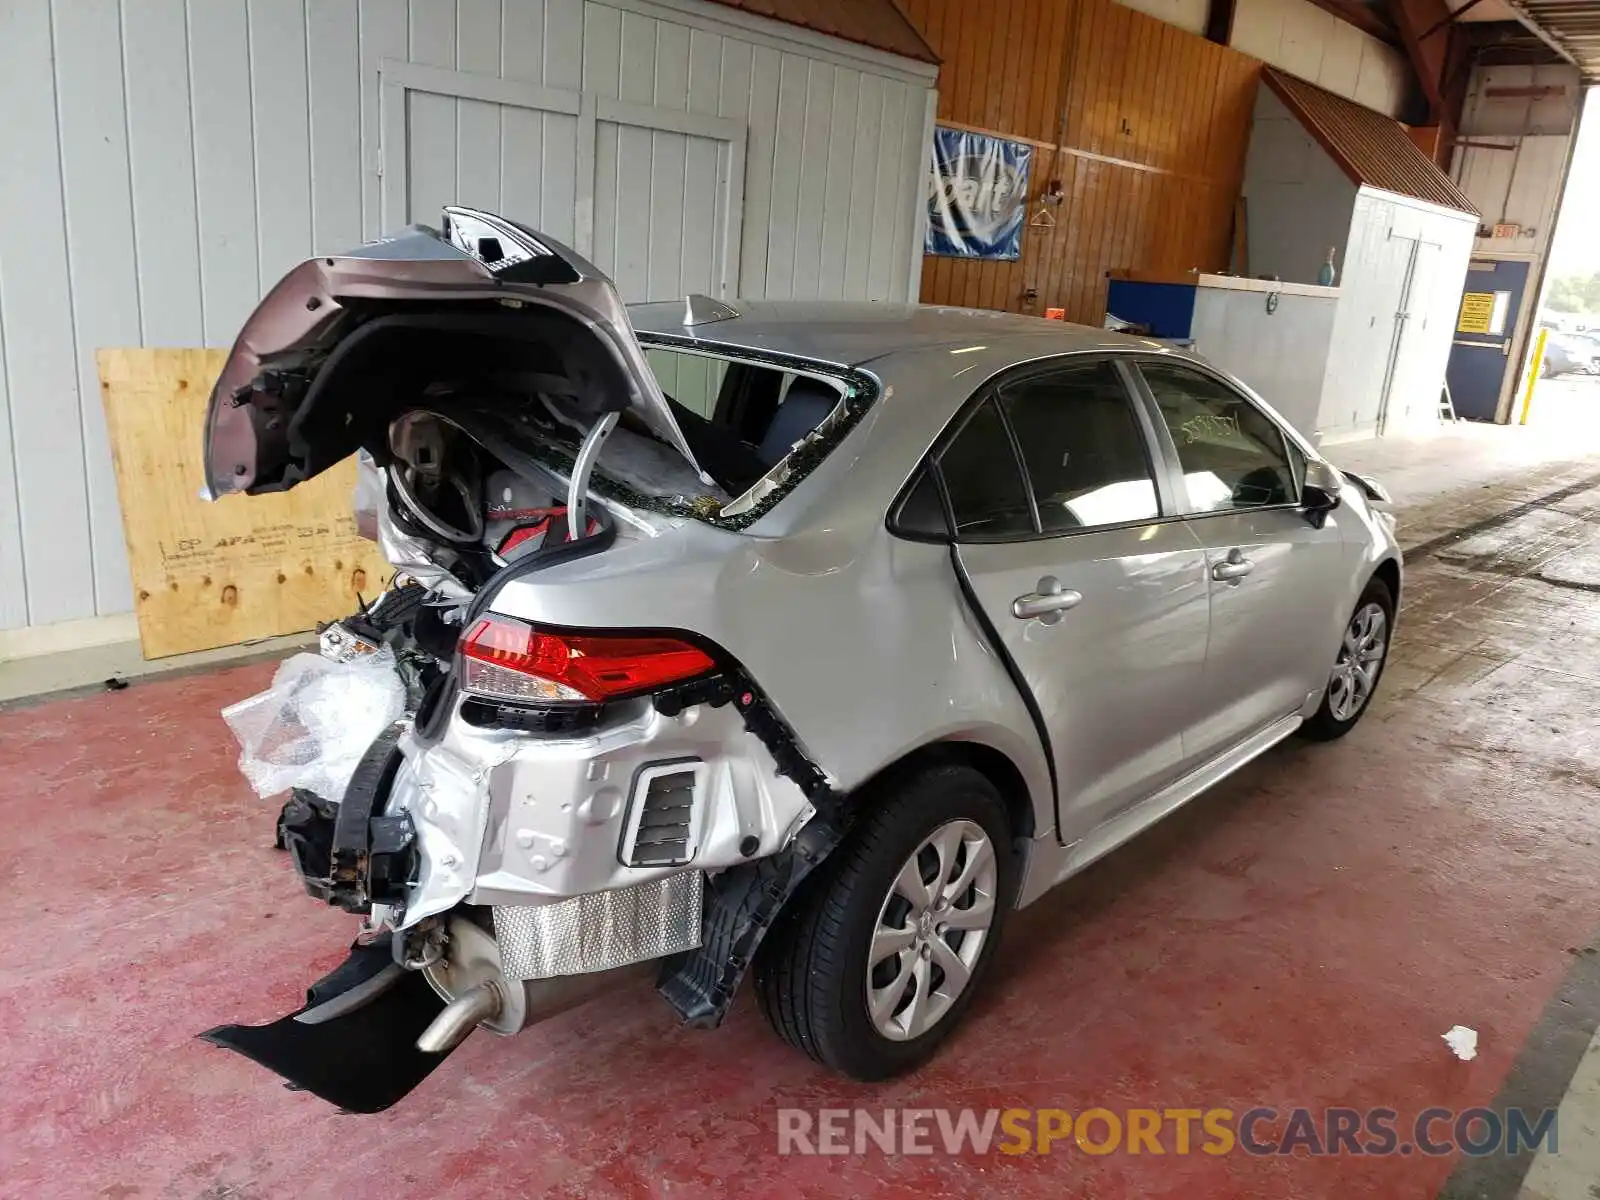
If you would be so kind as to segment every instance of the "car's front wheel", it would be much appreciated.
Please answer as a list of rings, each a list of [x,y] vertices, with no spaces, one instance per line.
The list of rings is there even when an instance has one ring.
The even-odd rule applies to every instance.
[[[961,1019],[990,963],[1015,886],[1016,867],[1004,804],[987,777],[962,765],[943,765],[916,772],[867,799],[868,809],[855,831],[802,889],[763,946],[756,964],[756,985],[762,1009],[780,1036],[818,1061],[859,1080],[883,1079],[924,1062]]]
[[[1301,728],[1302,735],[1317,740],[1331,740],[1342,736],[1355,726],[1371,702],[1386,662],[1393,632],[1395,607],[1391,592],[1383,580],[1375,578],[1368,583],[1356,605],[1340,643],[1321,704],[1316,713]]]

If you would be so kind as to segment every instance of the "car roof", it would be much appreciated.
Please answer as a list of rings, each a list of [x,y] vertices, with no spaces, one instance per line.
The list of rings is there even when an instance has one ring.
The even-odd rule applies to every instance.
[[[1089,351],[1165,349],[1163,343],[1080,325],[997,311],[891,302],[734,300],[729,303],[738,316],[686,326],[684,300],[629,305],[628,314],[639,334],[688,339],[706,345],[793,355],[833,364],[858,366],[888,355],[959,348],[964,344],[993,353],[1012,346],[1019,362],[1048,355]]]

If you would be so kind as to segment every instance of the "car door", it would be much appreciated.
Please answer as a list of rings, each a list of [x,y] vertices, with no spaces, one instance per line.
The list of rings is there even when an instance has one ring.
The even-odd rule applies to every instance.
[[[1274,418],[1222,377],[1177,359],[1141,360],[1138,367],[1179,475],[1180,497],[1190,515],[1186,523],[1205,550],[1211,615],[1203,688],[1210,711],[1193,727],[1187,749],[1194,765],[1218,755],[1305,706],[1325,684],[1336,651],[1328,632],[1343,627],[1333,611],[1348,593],[1337,509],[1318,528],[1299,506],[1306,456]]]
[[[1170,518],[1175,503],[1167,476],[1154,467],[1152,425],[1134,403],[1123,370],[1110,360],[1065,359],[1006,379],[989,389],[936,459],[955,530],[958,567],[1032,698],[1052,751],[1058,782],[1058,831],[1067,843],[1174,779],[1184,766],[1184,730],[1197,716],[1208,620],[1204,554],[1185,523]]]

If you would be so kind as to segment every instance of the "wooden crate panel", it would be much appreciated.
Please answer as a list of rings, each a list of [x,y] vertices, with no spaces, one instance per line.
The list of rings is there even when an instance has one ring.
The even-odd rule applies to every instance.
[[[206,402],[226,355],[221,350],[116,348],[97,351],[102,393],[114,459],[142,648],[148,659],[305,631],[355,610],[358,592],[370,600],[392,573],[375,544],[358,536],[350,507],[356,467],[352,459],[289,492],[253,497],[229,496],[213,503],[203,500],[202,432]]]

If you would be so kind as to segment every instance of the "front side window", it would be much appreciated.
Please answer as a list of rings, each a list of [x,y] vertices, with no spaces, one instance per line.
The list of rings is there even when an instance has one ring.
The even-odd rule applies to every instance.
[[[1207,374],[1175,363],[1147,362],[1139,365],[1174,442],[1192,507],[1203,513],[1295,503],[1299,489],[1284,434],[1275,423],[1238,392]]]
[[[1112,364],[1104,361],[1067,367],[1002,385],[999,398],[1022,452],[1044,534],[1157,518],[1161,514],[1144,438],[1120,375]]]

